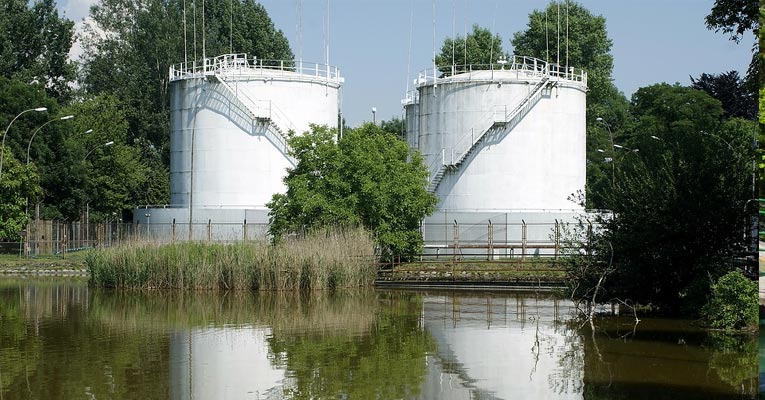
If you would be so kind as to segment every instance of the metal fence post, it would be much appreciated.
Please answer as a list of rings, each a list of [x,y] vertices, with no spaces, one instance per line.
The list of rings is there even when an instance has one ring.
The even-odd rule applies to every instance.
[[[173,217],[171,229],[172,233],[171,242],[174,244],[176,240],[176,219],[174,218]]]
[[[554,236],[555,244],[555,249],[554,258],[557,260],[559,254],[560,240],[560,228],[559,223],[557,219],[555,219],[555,234],[554,232],[555,238]]]
[[[491,221],[492,220],[488,220],[488,249],[487,260],[491,261],[492,259],[493,261],[493,242],[494,232],[493,225]]]
[[[453,254],[453,262],[456,263],[458,258],[459,240],[459,226],[458,222],[454,219],[454,232],[453,239],[454,237]]]
[[[521,261],[523,262],[524,261],[526,256],[527,238],[527,226],[525,222],[526,221],[522,219],[521,245],[522,249]]]
[[[247,222],[246,217],[243,222],[243,241],[247,241]]]
[[[211,240],[212,235],[211,224],[211,219],[208,219],[207,230],[207,241],[210,242]]]

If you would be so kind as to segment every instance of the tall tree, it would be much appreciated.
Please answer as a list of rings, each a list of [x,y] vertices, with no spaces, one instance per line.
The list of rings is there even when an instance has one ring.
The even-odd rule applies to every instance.
[[[515,55],[530,56],[557,63],[559,53],[561,64],[583,69],[587,72],[588,79],[587,106],[587,207],[592,208],[603,208],[612,166],[604,162],[603,154],[597,150],[610,150],[612,138],[620,140],[622,128],[627,117],[628,101],[618,90],[612,82],[613,56],[611,54],[612,40],[608,37],[605,17],[595,15],[576,2],[557,2],[553,1],[543,10],[535,10],[529,16],[529,21],[526,30],[515,33],[512,40]],[[558,47],[557,35],[560,35],[560,47]],[[560,16],[560,30],[558,22]]]
[[[43,0],[32,2],[21,0],[5,0],[0,3],[0,76],[17,79],[26,83],[42,83],[50,94],[61,100],[66,100],[71,93],[70,84],[75,78],[75,67],[68,57],[73,41],[73,22],[64,18],[59,17],[54,0]]]
[[[594,233],[591,241],[595,263],[584,269],[575,269],[571,283],[576,296],[591,300],[599,280],[603,284],[596,301],[603,301],[614,297],[658,306],[667,311],[678,311],[682,306],[697,310],[706,300],[710,278],[717,278],[731,269],[731,256],[745,248],[744,235],[745,206],[751,195],[751,122],[741,119],[723,120],[720,103],[704,92],[687,87],[659,84],[637,90],[632,99],[631,114],[634,118],[627,129],[626,145],[640,150],[617,154],[612,187],[606,199],[606,206],[615,212],[601,221],[602,229]]]
[[[499,35],[493,35],[490,31],[475,24],[472,28],[472,32],[468,33],[466,37],[446,38],[442,46],[441,51],[435,58],[435,62],[440,72],[446,76],[456,73],[461,73],[470,70],[476,70],[491,69],[492,64],[495,68],[500,68],[501,64],[496,63],[502,57],[507,58],[508,54],[502,50],[502,41]]]
[[[287,186],[287,194],[276,194],[269,204],[272,235],[278,237],[286,233],[326,226],[362,225],[373,232],[385,257],[394,255],[411,256],[420,250],[422,242],[419,226],[420,221],[434,210],[437,199],[426,191],[427,171],[418,152],[412,156],[406,143],[372,124],[365,124],[358,128],[347,131],[339,141],[335,140],[337,132],[326,127],[313,127],[310,132],[290,139],[291,152],[298,161],[296,168],[290,171],[284,180]]]
[[[275,29],[264,8],[251,0],[212,0],[205,2],[204,13],[200,3],[189,0],[102,0],[91,8],[91,22],[84,43],[84,86],[90,94],[113,94],[124,103],[125,116],[129,124],[127,143],[144,142],[160,153],[166,170],[169,163],[169,67],[185,60],[193,61],[202,57],[202,16],[205,21],[204,38],[207,57],[230,52],[243,53],[260,58],[293,60],[293,55],[282,32]],[[187,43],[184,54],[184,8]],[[230,38],[234,46],[230,50]]]
[[[739,44],[745,33],[751,31],[754,35],[755,41],[752,45],[752,59],[745,79],[746,83],[745,87],[749,92],[753,100],[757,96],[758,80],[758,53],[759,55],[757,36],[758,38],[758,6],[761,2],[748,0],[716,0],[714,5],[710,12],[705,18],[705,22],[708,29],[723,33],[729,35],[729,39]]]
[[[756,102],[749,91],[745,89],[745,83],[736,70],[719,74],[711,74],[703,73],[696,79],[691,76],[692,87],[704,91],[721,102],[723,109],[724,117],[729,118],[737,117],[754,120],[756,115]]]

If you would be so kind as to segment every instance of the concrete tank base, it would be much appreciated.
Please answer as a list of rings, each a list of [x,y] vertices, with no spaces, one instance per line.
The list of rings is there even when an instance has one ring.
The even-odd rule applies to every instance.
[[[586,225],[588,220],[595,221],[597,213],[576,209],[560,210],[499,210],[495,211],[447,210],[438,211],[423,220],[421,230],[425,244],[424,254],[429,256],[428,260],[437,255],[453,259],[455,252],[455,242],[457,246],[456,254],[460,257],[471,258],[496,259],[522,257],[553,257],[560,252],[560,245],[556,248],[565,238],[565,232],[571,230],[581,222]]]
[[[140,236],[163,242],[190,240],[189,218],[192,218],[191,240],[208,240],[220,242],[231,242],[241,240],[256,240],[268,238],[268,208],[262,208],[237,209],[231,208],[195,208],[190,212],[189,208],[177,207],[140,207],[133,210],[133,223],[137,225],[136,231]]]

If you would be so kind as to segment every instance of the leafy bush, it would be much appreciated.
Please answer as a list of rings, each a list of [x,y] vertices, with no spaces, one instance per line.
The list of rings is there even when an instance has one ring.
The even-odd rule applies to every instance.
[[[711,298],[703,308],[702,312],[710,326],[714,328],[728,330],[745,328],[756,325],[758,320],[758,292],[757,283],[750,280],[737,271],[732,271],[720,278],[711,288]]]

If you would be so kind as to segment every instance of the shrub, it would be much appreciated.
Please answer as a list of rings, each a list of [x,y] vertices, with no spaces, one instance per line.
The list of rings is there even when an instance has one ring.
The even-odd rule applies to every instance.
[[[729,330],[746,328],[756,325],[758,320],[758,290],[757,283],[750,280],[737,271],[732,271],[721,277],[716,283],[712,285],[710,299],[703,308],[702,312],[708,323],[712,328]]]

